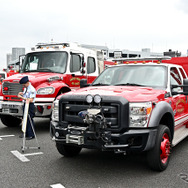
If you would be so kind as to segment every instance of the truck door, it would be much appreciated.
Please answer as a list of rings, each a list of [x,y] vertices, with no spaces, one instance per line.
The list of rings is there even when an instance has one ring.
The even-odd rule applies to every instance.
[[[69,86],[75,88],[79,88],[80,86],[80,81],[81,79],[85,79],[86,77],[86,73],[81,73],[82,63],[82,56],[81,58],[80,54],[76,54],[72,53],[71,55],[70,62],[70,72],[71,74],[69,79],[67,83],[68,83]]]
[[[187,98],[186,96],[181,94],[176,94],[178,95],[173,95],[172,100],[172,106],[173,108],[176,125],[179,126],[186,124],[188,118],[187,117],[188,109]],[[172,67],[170,70],[170,79],[171,85],[182,85],[182,78],[184,77],[181,77],[179,72],[177,68],[176,67]],[[179,92],[183,91],[182,87],[181,86],[179,87],[171,89],[175,92]]]

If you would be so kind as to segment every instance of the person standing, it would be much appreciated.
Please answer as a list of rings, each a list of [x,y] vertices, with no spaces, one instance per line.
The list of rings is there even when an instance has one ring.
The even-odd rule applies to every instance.
[[[32,123],[34,129],[34,123],[33,118],[35,114],[35,108],[34,104],[36,96],[36,91],[34,87],[33,87],[29,81],[28,76],[25,76],[21,78],[19,82],[24,87],[24,91],[18,93],[18,97],[22,99],[24,102],[23,109],[23,113],[24,111],[26,99],[29,100],[29,108],[28,113],[30,116]],[[26,140],[30,140],[36,137],[35,136],[35,135],[32,128],[29,117],[28,116],[27,121],[26,136]],[[24,136],[19,136],[22,137]]]

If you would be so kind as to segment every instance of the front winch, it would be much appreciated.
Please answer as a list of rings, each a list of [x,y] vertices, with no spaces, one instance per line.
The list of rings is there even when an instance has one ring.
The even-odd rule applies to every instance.
[[[100,128],[104,129],[107,128],[107,122],[104,116],[101,112],[101,108],[99,109],[91,108],[86,111],[82,111],[78,113],[78,116],[82,118],[84,123],[86,123],[86,124],[94,126],[100,129]]]
[[[88,124],[87,129],[88,133],[86,132],[85,131],[85,136],[90,135],[88,136],[90,140],[100,140],[104,142],[105,143],[110,143],[111,141],[111,132],[107,130],[108,127],[106,118],[104,116],[102,112],[101,108],[90,108],[85,111],[82,111],[78,113],[79,117],[81,117],[82,118],[84,123],[87,124]]]

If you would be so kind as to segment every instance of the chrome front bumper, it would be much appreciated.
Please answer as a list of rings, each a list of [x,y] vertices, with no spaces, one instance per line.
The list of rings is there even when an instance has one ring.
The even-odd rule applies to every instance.
[[[23,102],[19,102],[5,101],[0,101],[0,115],[10,115],[20,117],[24,116],[23,115]],[[40,102],[35,102],[34,104],[36,109],[35,116],[36,117],[47,117],[51,115],[52,109],[52,102],[46,102],[38,103]]]

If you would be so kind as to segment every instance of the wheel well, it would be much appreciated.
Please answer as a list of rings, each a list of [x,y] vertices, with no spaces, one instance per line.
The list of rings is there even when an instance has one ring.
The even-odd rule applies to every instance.
[[[174,121],[172,115],[169,113],[165,113],[167,114],[164,114],[160,121],[160,124],[165,125],[170,129],[171,134],[171,138],[173,139],[174,131]]]
[[[64,87],[60,89],[56,97],[63,93],[65,93],[71,91],[71,89],[67,87]]]

